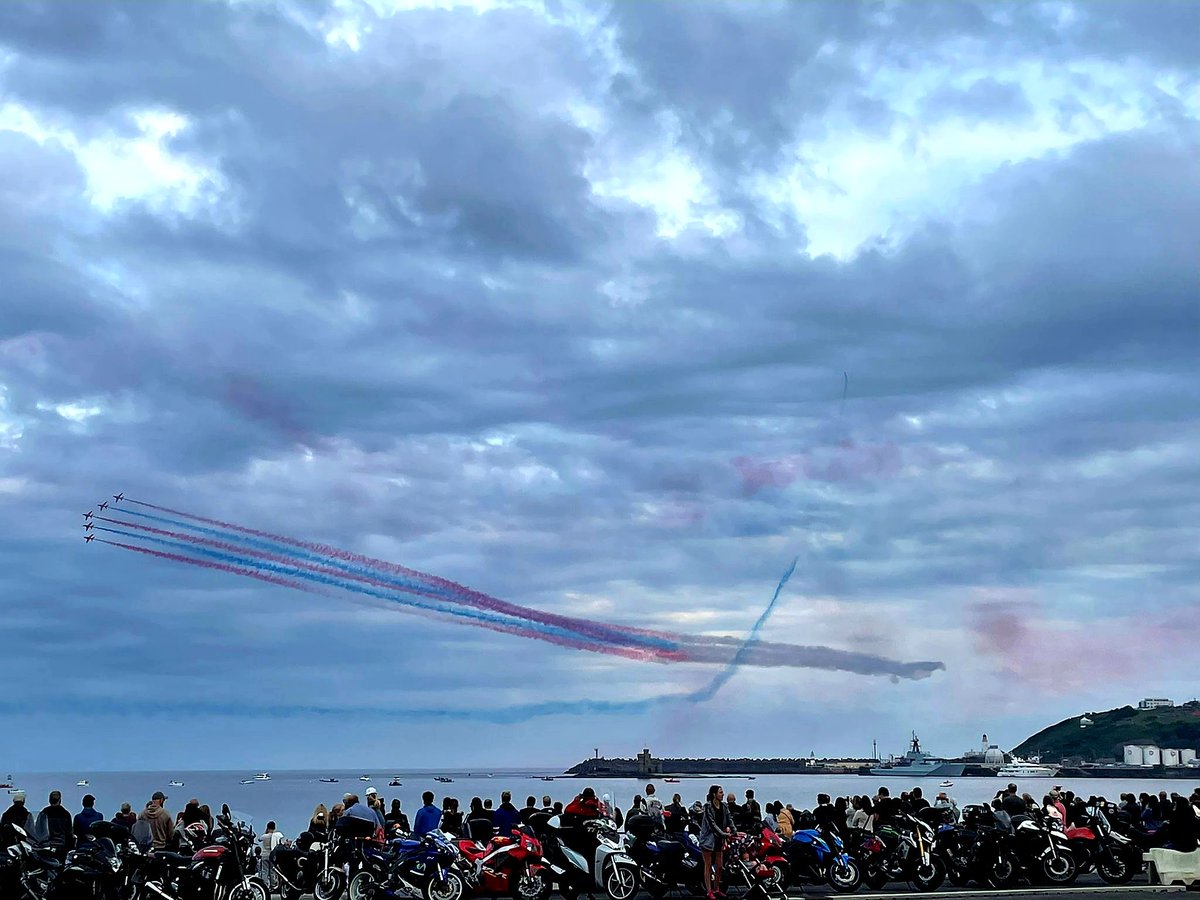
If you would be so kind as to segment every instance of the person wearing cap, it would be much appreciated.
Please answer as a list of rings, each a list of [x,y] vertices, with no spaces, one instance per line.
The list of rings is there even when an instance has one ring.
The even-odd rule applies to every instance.
[[[39,840],[53,853],[60,863],[65,862],[66,855],[75,846],[75,837],[73,829],[73,817],[61,804],[61,791],[56,790],[49,792],[47,805],[39,814],[34,828]]]
[[[94,808],[95,799],[93,795],[87,794],[82,799],[82,808],[80,813],[74,817],[74,833],[77,842],[87,834],[92,824],[103,819],[103,815]]]
[[[0,824],[7,825],[11,824],[20,827],[28,834],[33,830],[34,821],[32,815],[26,807],[27,793],[21,789],[11,793],[12,804],[0,818]]]
[[[366,802],[368,807],[375,815],[381,828],[386,828],[386,824],[385,809],[383,805],[383,801],[376,787],[371,786],[366,789]]]
[[[148,823],[151,829],[153,849],[157,850],[166,849],[173,840],[175,833],[175,825],[173,819],[164,804],[168,798],[162,791],[156,791],[144,810],[137,817],[138,821]]]

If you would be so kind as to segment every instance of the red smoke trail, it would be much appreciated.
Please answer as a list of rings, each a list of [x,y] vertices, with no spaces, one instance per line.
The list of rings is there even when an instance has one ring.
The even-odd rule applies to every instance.
[[[550,613],[509,603],[441,577],[422,572],[397,564],[315,542],[305,541],[202,516],[127,497],[124,501],[238,533],[246,534],[311,551],[367,568],[371,568],[436,585],[470,599],[483,608],[569,630],[576,630],[582,627],[604,630],[617,636],[621,632],[674,641],[680,637],[670,633],[617,625]]]
[[[471,624],[497,632],[525,638],[535,638],[572,649],[602,653],[640,661],[664,662],[679,661],[685,658],[681,654],[657,652],[636,648],[594,643],[494,622],[474,620]],[[339,594],[312,586],[308,583],[253,569],[253,561],[246,567],[231,565],[104,539],[97,537],[97,542],[173,561],[244,576],[316,595],[341,599]],[[312,570],[323,575],[339,578],[346,577],[336,570],[323,570],[319,567],[303,566],[289,559],[279,560],[280,564]],[[410,608],[410,612],[439,621],[446,621],[446,615],[430,609]],[[112,529],[97,528],[115,534],[126,534]],[[385,585],[384,589],[397,594],[396,589]]]

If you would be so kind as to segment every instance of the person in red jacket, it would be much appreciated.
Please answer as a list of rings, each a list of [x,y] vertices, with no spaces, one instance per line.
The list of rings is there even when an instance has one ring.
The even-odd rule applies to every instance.
[[[593,788],[587,787],[569,803],[564,810],[564,814],[588,819],[599,818],[604,812],[600,801],[597,797]]]

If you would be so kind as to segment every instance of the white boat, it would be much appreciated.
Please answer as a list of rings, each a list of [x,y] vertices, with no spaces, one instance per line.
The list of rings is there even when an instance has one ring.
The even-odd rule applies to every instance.
[[[1036,757],[1032,760],[1027,761],[1014,756],[1011,761],[998,771],[997,776],[1008,778],[1053,777],[1057,775],[1058,769],[1053,767],[1042,765]]]
[[[949,788],[954,786],[954,782],[950,780],[943,780],[939,785],[939,787],[944,788]]]
[[[254,783],[254,779],[243,779],[239,781],[239,784],[244,785],[249,785]]]
[[[332,777],[320,778],[319,781],[322,783],[338,783],[338,779]]]
[[[184,782],[177,780],[172,780],[168,782],[168,786],[173,787],[180,787],[184,786]]]
[[[359,780],[363,782],[369,782],[371,781],[371,777],[367,775],[364,775],[360,776]]]
[[[89,786],[89,781],[85,779],[81,779],[76,782],[76,786],[85,787]]]
[[[271,774],[264,772],[263,773],[259,773],[254,776],[254,780],[259,781],[267,781],[271,780]]]

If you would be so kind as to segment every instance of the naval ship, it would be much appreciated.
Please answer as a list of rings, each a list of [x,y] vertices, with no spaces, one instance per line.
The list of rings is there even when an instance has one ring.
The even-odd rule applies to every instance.
[[[935,777],[946,778],[961,777],[966,773],[967,763],[934,757],[924,752],[921,748],[918,736],[914,730],[911,736],[911,747],[902,757],[895,758],[877,767],[870,768],[865,774],[887,777]]]

